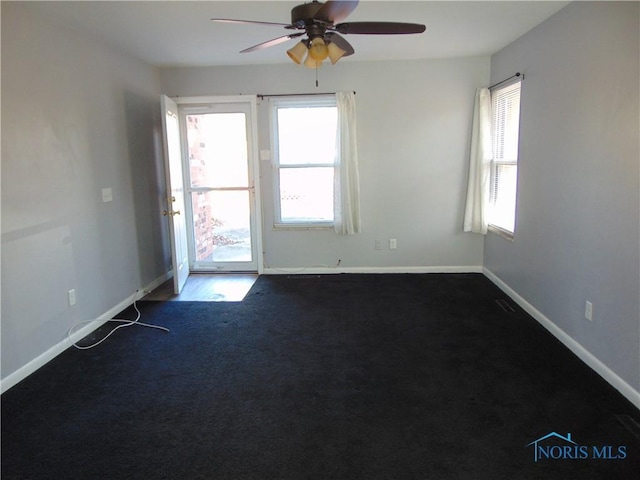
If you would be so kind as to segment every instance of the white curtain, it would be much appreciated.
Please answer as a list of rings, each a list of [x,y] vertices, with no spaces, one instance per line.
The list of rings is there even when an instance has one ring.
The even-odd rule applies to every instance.
[[[338,234],[351,235],[360,232],[361,228],[359,192],[359,181],[356,130],[356,119],[355,96],[354,92],[336,92],[337,115],[338,113],[336,144],[336,159],[334,181],[334,222],[335,230]]]
[[[487,233],[488,220],[487,215],[489,203],[490,187],[490,175],[492,155],[491,132],[491,94],[489,88],[478,88],[476,92],[473,119],[468,184],[463,231],[485,234]]]

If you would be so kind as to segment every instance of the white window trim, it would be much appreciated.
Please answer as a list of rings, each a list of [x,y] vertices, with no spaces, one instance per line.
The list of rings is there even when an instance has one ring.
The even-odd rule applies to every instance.
[[[489,224],[487,228],[488,230],[489,231],[503,238],[512,242],[516,241],[515,240],[515,233],[505,229],[493,224]]]
[[[316,167],[328,168],[329,164],[289,164],[282,166],[279,163],[279,155],[277,110],[279,106],[325,107],[329,106],[336,107],[336,102],[335,95],[329,94],[325,95],[301,96],[270,98],[270,142],[272,154],[272,170],[274,217],[273,230],[334,230],[334,221],[288,222],[282,221],[281,216],[279,173],[279,168],[318,168]]]

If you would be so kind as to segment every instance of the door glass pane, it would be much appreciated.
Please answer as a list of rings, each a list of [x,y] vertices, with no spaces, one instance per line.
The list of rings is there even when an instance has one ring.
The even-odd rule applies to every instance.
[[[319,221],[333,222],[333,183],[334,167],[310,167],[308,168],[280,168],[280,196],[281,218],[282,222],[315,222]]]
[[[189,162],[191,187],[206,187],[210,188],[229,187],[247,187],[249,182],[248,167],[248,151],[246,125],[246,114],[241,113],[218,113],[192,114],[186,115],[186,120],[189,154]]]
[[[250,229],[250,191],[209,191],[207,192],[192,192],[193,223],[194,229],[195,253],[197,262],[252,262],[251,236]]]

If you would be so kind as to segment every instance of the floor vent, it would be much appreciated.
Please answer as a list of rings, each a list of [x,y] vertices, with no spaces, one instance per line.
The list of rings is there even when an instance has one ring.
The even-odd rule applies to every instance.
[[[510,313],[515,312],[515,310],[506,299],[496,299],[495,301],[498,306],[505,312],[509,312]]]
[[[628,415],[624,414],[615,415],[616,419],[635,437],[640,441],[640,425],[635,419]]]

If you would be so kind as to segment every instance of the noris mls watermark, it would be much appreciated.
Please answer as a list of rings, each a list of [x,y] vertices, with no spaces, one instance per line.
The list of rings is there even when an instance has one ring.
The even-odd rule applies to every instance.
[[[627,458],[627,445],[580,445],[571,438],[571,433],[568,433],[564,436],[555,432],[551,432],[527,444],[526,447],[533,447],[534,451],[534,463],[543,460],[585,460],[589,459],[602,460],[623,460]]]

